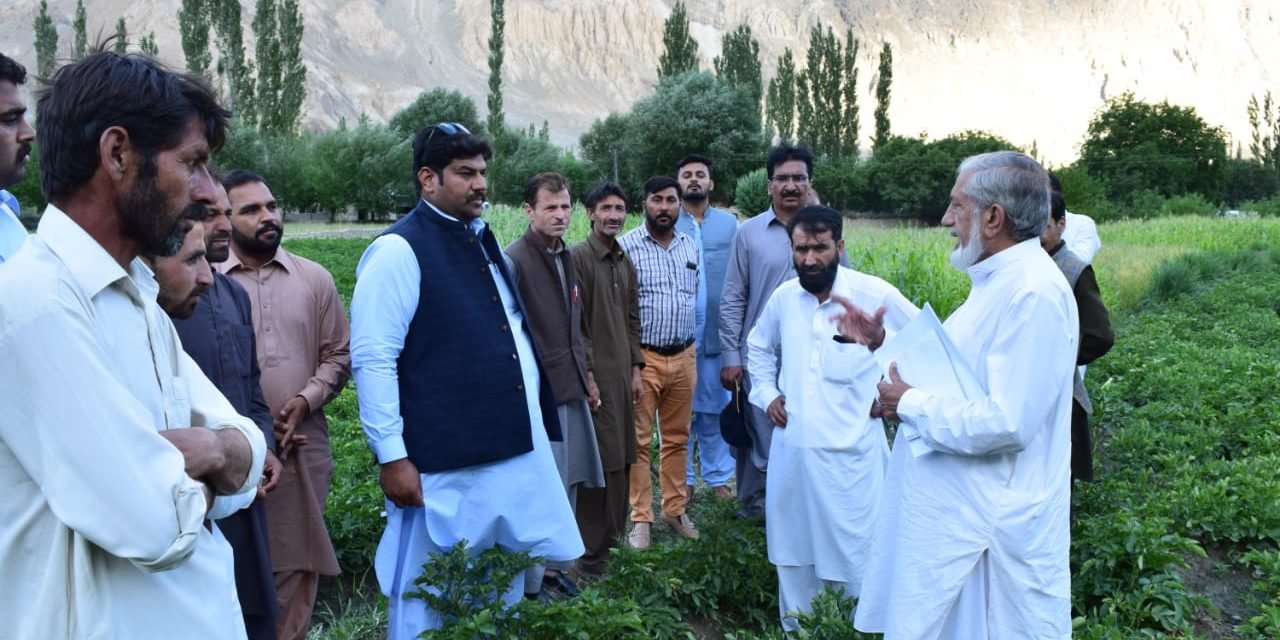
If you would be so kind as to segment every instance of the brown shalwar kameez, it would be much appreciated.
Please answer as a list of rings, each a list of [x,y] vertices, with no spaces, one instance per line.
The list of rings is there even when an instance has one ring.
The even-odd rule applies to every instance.
[[[627,467],[636,460],[637,443],[631,392],[632,366],[643,366],[644,358],[640,348],[640,328],[636,272],[631,262],[619,246],[607,247],[594,233],[587,240],[570,248],[582,298],[583,335],[586,343],[587,364],[600,391],[601,405],[593,416],[605,477],[605,489],[579,488],[577,516],[586,551],[579,564],[584,571],[598,573],[603,571],[609,550],[624,530],[629,509]]]

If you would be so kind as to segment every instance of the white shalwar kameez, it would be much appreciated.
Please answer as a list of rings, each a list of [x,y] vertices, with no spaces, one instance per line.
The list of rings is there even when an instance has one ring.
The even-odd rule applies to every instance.
[[[769,561],[778,567],[780,608],[784,629],[798,628],[790,613],[810,611],[810,601],[826,586],[858,597],[879,505],[888,450],[882,420],[869,416],[881,372],[870,351],[863,345],[837,342],[834,319],[845,310],[830,299],[821,303],[794,278],[776,288],[748,337],[748,369],[751,373],[750,403],[764,410],[780,395],[786,398],[787,425],[773,430],[766,495],[766,530]],[[917,309],[886,281],[840,266],[831,291],[868,310],[886,306],[885,326],[889,334],[915,316]]]
[[[860,630],[884,633],[886,640],[982,640],[986,638],[1065,639],[1071,636],[1069,554],[1070,422],[1073,371],[1078,339],[1078,316],[1071,290],[1035,237],[999,252],[967,269],[973,286],[968,299],[943,325],[989,396],[969,400],[931,395],[927,389],[911,389],[902,396],[897,411],[901,419],[887,475],[881,516],[854,625]],[[906,440],[919,438],[929,449],[914,457]]]

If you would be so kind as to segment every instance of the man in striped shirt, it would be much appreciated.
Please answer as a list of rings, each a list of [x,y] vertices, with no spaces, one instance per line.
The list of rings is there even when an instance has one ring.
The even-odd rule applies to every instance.
[[[662,519],[682,537],[696,540],[699,531],[685,512],[688,496],[684,480],[693,395],[696,378],[696,358],[694,349],[695,309],[700,265],[698,247],[691,237],[675,229],[682,195],[680,185],[667,175],[650,178],[644,185],[644,224],[618,239],[637,271],[641,329],[641,345],[645,361],[642,378],[645,391],[635,414],[638,449],[637,459],[629,470],[632,530],[627,541],[636,549],[649,547],[653,519],[650,465],[650,446],[655,415],[660,433],[660,475]]]

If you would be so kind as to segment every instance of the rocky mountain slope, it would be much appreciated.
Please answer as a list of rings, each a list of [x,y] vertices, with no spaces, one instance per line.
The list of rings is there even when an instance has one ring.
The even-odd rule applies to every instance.
[[[878,51],[886,40],[894,47],[892,122],[895,133],[939,136],[966,129],[990,130],[1026,147],[1034,144],[1050,163],[1074,159],[1089,119],[1107,97],[1131,90],[1141,98],[1189,105],[1247,147],[1246,100],[1269,89],[1280,93],[1280,3],[1274,0],[803,0],[781,5],[745,0],[687,0],[693,31],[707,69],[719,51],[721,34],[745,22],[760,40],[766,80],[785,46],[805,50],[811,25],[830,25],[841,33],[850,25],[861,42],[862,131],[869,136]],[[455,88],[474,98],[483,113],[487,82],[488,0],[300,0],[307,28],[303,47],[310,79],[305,125],[319,128],[362,113],[386,119],[427,87]],[[554,141],[571,146],[595,118],[626,109],[655,86],[663,22],[674,0],[506,0],[505,106],[510,123],[549,123]],[[117,17],[124,14],[133,33],[155,30],[163,59],[182,64],[176,18],[180,0],[88,0],[90,33],[110,33]],[[9,0],[0,6],[0,49],[34,68],[32,24],[39,0]],[[75,0],[50,0],[64,50],[69,47]],[[244,0],[246,40],[252,45],[252,1]]]

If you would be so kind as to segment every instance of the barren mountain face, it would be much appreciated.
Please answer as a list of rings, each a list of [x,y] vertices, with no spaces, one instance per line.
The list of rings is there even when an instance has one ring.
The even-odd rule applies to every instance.
[[[698,41],[705,69],[719,53],[721,35],[745,22],[759,39],[766,82],[785,47],[791,47],[802,65],[810,28],[817,23],[842,33],[851,26],[860,42],[861,132],[870,138],[878,53],[886,40],[894,51],[891,118],[894,133],[937,137],[967,129],[988,130],[1026,148],[1034,144],[1045,161],[1057,164],[1074,160],[1091,116],[1107,98],[1131,90],[1141,99],[1191,105],[1210,123],[1226,128],[1234,144],[1248,145],[1247,99],[1269,89],[1280,94],[1280,1],[1263,0],[801,0],[786,4],[749,0],[687,0],[693,34]],[[473,97],[483,114],[487,89],[487,42],[490,25],[488,0],[301,0],[306,28],[304,47],[309,87],[304,126],[327,127],[362,114],[385,120],[427,88],[446,87]],[[504,107],[510,124],[549,123],[554,142],[571,147],[594,120],[622,110],[653,90],[661,47],[662,25],[674,0],[506,0]],[[178,67],[184,63],[176,27],[180,0],[87,0],[89,32],[110,34],[118,17],[124,15],[132,35],[155,31],[162,59]],[[39,0],[10,0],[0,4],[0,50],[35,69],[32,26]],[[70,49],[75,0],[50,0],[63,56]],[[246,44],[252,49],[252,0],[242,1]]]

